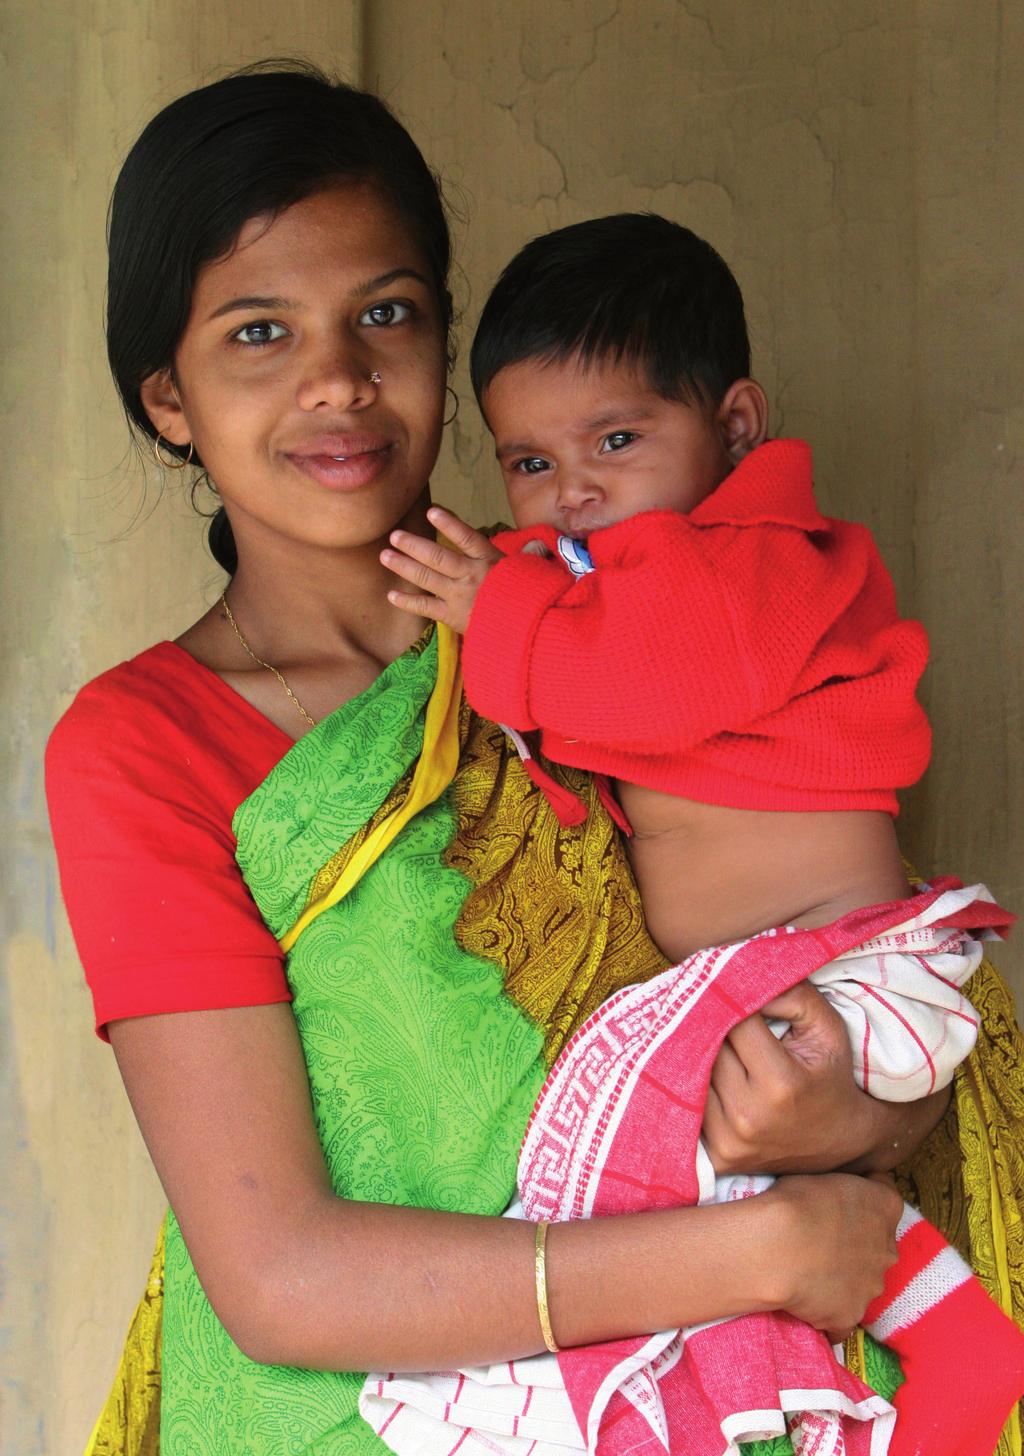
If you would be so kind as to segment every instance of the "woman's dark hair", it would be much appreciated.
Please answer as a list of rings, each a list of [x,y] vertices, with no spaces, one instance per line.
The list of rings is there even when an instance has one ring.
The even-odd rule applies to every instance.
[[[530,358],[555,363],[578,355],[584,364],[608,358],[633,364],[645,374],[651,387],[666,399],[717,405],[735,380],[750,374],[750,352],[742,296],[733,274],[712,247],[686,228],[654,214],[619,214],[571,225],[532,240],[509,262],[485,304],[471,349],[470,372],[478,401],[499,370]]]
[[[439,183],[408,133],[383,102],[370,94],[333,80],[305,62],[265,62],[245,69],[176,99],[149,122],[124,162],[112,195],[108,228],[107,346],[110,366],[130,423],[152,439],[156,432],[141,402],[140,387],[149,374],[170,366],[189,316],[194,282],[201,266],[226,254],[246,221],[261,214],[275,215],[334,181],[372,182],[403,214],[430,267],[451,362],[452,304],[448,283],[452,248]],[[231,573],[238,563],[229,523],[221,507],[210,522],[210,547],[217,561]],[[186,450],[161,442],[161,448],[184,458]]]

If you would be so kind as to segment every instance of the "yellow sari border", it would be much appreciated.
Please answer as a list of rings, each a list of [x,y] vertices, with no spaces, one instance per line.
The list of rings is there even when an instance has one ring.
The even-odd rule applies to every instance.
[[[438,659],[437,679],[426,706],[422,749],[405,798],[372,829],[353,854],[338,877],[326,892],[311,901],[279,942],[285,953],[291,950],[304,930],[324,911],[342,900],[381,856],[409,821],[425,807],[436,800],[452,782],[459,764],[459,711],[462,683],[457,635],[440,622],[437,627]]]

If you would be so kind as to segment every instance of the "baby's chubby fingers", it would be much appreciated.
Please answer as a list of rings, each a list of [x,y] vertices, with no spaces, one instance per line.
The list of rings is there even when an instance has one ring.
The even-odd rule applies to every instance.
[[[465,555],[474,560],[483,561],[493,564],[501,558],[501,554],[485,535],[469,525],[451,511],[439,506],[432,506],[427,513],[429,521]]]
[[[440,579],[451,580],[459,576],[465,565],[465,558],[461,552],[449,548],[437,541],[402,530],[395,530],[389,535],[390,547],[381,551],[381,560],[389,569],[404,579],[431,590],[436,590],[435,582]]]
[[[452,578],[428,567],[412,557],[395,550],[383,550],[380,559],[389,571],[422,592],[429,593],[431,598],[442,599],[453,585]],[[389,592],[389,598],[406,610],[415,611],[415,607],[411,605],[408,593]],[[398,600],[399,596],[404,597],[402,601]]]
[[[410,615],[440,622],[447,622],[449,614],[447,605],[441,598],[431,595],[419,595],[393,590],[387,593],[388,602]]]
[[[416,594],[392,590],[387,599],[402,610],[443,622],[459,633],[465,633],[477,593],[485,578],[501,555],[484,537],[451,513],[439,508],[431,508],[429,519],[456,548],[403,530],[392,531],[389,538],[391,545],[380,553],[380,559],[387,569],[418,590]]]

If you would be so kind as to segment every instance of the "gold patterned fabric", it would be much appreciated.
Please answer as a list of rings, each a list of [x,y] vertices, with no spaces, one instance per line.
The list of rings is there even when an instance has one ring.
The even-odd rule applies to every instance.
[[[965,991],[982,1018],[976,1050],[956,1072],[948,1111],[935,1132],[897,1173],[901,1191],[956,1246],[992,1296],[1017,1323],[1024,1328],[1024,1038],[1017,1023],[1010,991],[990,962],[983,961]],[[1021,1410],[1017,1409],[1005,1429],[995,1456],[1022,1456]]]
[[[159,1456],[159,1442],[164,1254],[164,1232],[161,1226],[145,1291],[132,1319],[113,1386],[86,1449],[86,1456]]]
[[[472,885],[455,930],[464,951],[507,967],[506,992],[545,1032],[545,1057],[552,1063],[568,1037],[613,991],[660,973],[668,964],[649,937],[620,838],[602,807],[593,780],[583,772],[558,766],[551,769],[587,805],[587,820],[569,834],[563,830],[524,771],[501,728],[476,716],[463,700],[459,717],[459,774],[451,789],[459,824],[446,858]],[[323,903],[366,843],[406,803],[412,771],[400,780],[371,819],[324,864],[311,882],[307,905]],[[589,928],[586,937],[578,933],[581,920]]]
[[[455,931],[464,950],[507,967],[506,992],[545,1032],[545,1057],[552,1063],[568,1038],[594,1010],[616,990],[659,974],[668,964],[649,937],[621,839],[599,800],[593,779],[581,772],[550,764],[551,771],[587,805],[587,820],[572,833],[565,833],[531,783],[500,728],[479,718],[463,703],[461,726],[463,747],[454,801],[460,822],[447,859],[472,884]],[[586,938],[579,935],[579,919],[590,928]]]

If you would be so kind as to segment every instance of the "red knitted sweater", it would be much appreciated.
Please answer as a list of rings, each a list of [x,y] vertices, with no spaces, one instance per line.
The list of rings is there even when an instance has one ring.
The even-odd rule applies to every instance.
[[[758,448],[688,515],[654,510],[593,533],[587,543],[596,570],[576,581],[557,560],[521,553],[526,541],[537,538],[553,548],[558,532],[546,526],[499,534],[493,541],[507,555],[489,573],[478,595],[463,645],[467,697],[480,714],[524,731],[538,728],[548,758],[702,802],[752,809],[783,810],[878,809],[898,813],[894,789],[918,780],[928,762],[931,730],[914,693],[928,655],[923,626],[898,617],[893,585],[866,527],[821,516],[814,502],[810,448],[799,440],[777,440]]]

